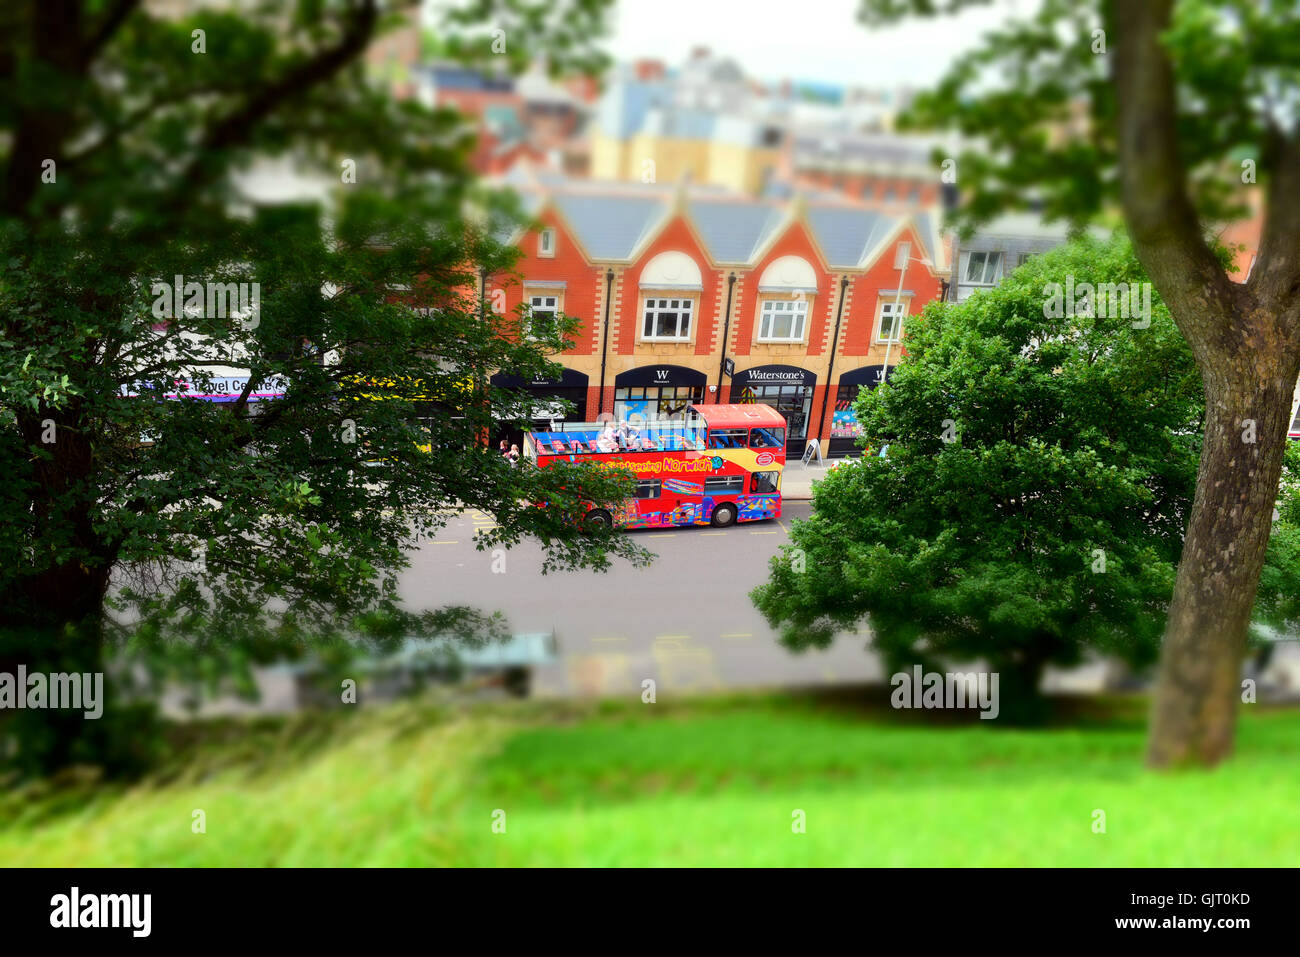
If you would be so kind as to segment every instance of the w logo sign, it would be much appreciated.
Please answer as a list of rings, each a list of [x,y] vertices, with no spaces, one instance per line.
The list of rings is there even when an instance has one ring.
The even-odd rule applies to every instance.
[[[668,369],[656,369],[656,381],[661,382],[666,382],[668,379]]]

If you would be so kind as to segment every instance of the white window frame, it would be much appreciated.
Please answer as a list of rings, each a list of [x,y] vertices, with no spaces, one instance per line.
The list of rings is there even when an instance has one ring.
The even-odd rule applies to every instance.
[[[876,343],[901,343],[904,321],[908,317],[909,298],[903,297],[896,302],[894,299],[881,299],[877,311],[876,324],[877,334]],[[885,322],[887,317],[898,320],[894,323],[893,338],[888,338],[885,334]],[[898,314],[894,314],[896,305]]]
[[[547,338],[554,334],[556,327],[556,320],[563,310],[559,294],[538,293],[528,295],[528,319],[527,336],[530,340],[537,341]],[[541,315],[549,316],[549,331],[544,335],[539,335],[534,324]]]
[[[689,296],[677,296],[661,294],[652,294],[644,297],[641,312],[640,337],[642,341],[653,342],[690,342],[692,337],[695,299]],[[674,312],[678,313],[677,328],[677,335],[671,336],[654,335],[653,330],[658,328],[658,317],[661,312]],[[683,333],[683,322],[686,328]]]
[[[1002,252],[994,251],[970,251],[965,254],[965,261],[963,265],[961,283],[965,286],[991,287],[995,285],[1001,280],[1003,272],[1004,256]],[[977,256],[984,257],[980,274],[981,278],[977,280],[969,278],[971,263]],[[993,264],[993,273],[990,278],[990,264]]]
[[[793,297],[788,299],[776,298],[766,298],[761,301],[757,341],[761,343],[801,343],[805,340],[810,301],[805,297]],[[792,315],[791,336],[777,336],[772,333],[772,327],[777,317],[782,314]]]
[[[556,230],[553,228],[544,228],[539,232],[538,239],[538,253],[539,257],[548,258],[554,258],[556,254]]]

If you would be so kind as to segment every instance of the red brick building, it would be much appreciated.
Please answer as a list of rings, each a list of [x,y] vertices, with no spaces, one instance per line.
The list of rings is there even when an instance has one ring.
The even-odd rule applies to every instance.
[[[503,296],[507,311],[523,306],[539,318],[558,311],[581,321],[570,348],[554,358],[566,369],[562,379],[524,383],[499,374],[494,383],[526,388],[537,396],[536,417],[544,422],[562,399],[574,403],[571,420],[593,420],[603,413],[657,417],[679,415],[690,402],[759,402],[778,408],[789,422],[789,453],[801,455],[808,441],[817,438],[825,455],[853,452],[856,429],[850,406],[859,389],[879,382],[887,354],[892,368],[901,352],[901,331],[926,303],[939,299],[947,268],[933,213],[894,214],[853,205],[794,199],[785,202],[740,198],[714,190],[528,178],[520,173],[517,183],[536,224],[509,238],[522,251],[515,275],[487,277],[487,293]]]

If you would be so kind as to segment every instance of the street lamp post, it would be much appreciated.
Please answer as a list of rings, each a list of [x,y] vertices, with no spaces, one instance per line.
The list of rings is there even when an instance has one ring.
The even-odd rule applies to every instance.
[[[886,341],[886,351],[881,376],[881,384],[886,383],[889,369],[889,361],[895,336],[901,340],[901,323],[899,313],[907,266],[910,262],[915,261],[928,267],[933,264],[929,259],[913,257],[909,255],[904,258],[900,267],[900,273],[894,306],[895,332]]]

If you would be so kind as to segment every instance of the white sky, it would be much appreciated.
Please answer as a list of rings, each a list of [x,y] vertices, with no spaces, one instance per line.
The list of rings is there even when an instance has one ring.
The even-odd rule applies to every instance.
[[[617,0],[610,22],[611,28],[605,48],[618,61],[647,57],[662,59],[670,68],[682,64],[695,46],[708,46],[716,55],[734,58],[748,76],[769,82],[785,78],[840,85],[861,85],[874,88],[925,87],[932,85],[955,54],[973,45],[985,30],[1002,22],[1013,11],[1023,15],[1033,10],[1032,0],[1002,0],[990,8],[977,8],[956,16],[909,20],[894,28],[870,30],[856,20],[858,0]]]

